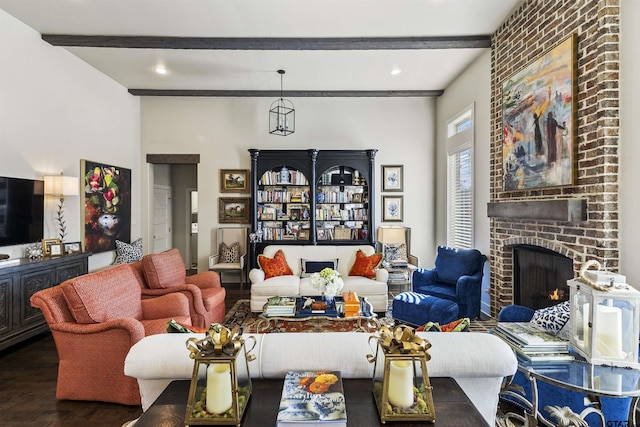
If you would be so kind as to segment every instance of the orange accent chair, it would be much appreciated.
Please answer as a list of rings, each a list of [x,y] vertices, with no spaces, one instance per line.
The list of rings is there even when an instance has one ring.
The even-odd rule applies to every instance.
[[[207,271],[186,277],[186,269],[179,250],[174,248],[160,253],[145,255],[142,260],[131,264],[142,290],[142,298],[147,299],[178,292],[186,296],[189,301],[190,313],[193,326],[200,328],[207,328],[213,323],[222,323],[225,316],[225,304],[226,290],[221,285],[220,276],[217,272]]]
[[[59,285],[36,292],[30,299],[31,305],[41,310],[51,330],[59,356],[59,363],[56,395],[58,399],[113,402],[128,405],[141,405],[141,399],[137,379],[124,375],[124,360],[132,346],[146,336],[155,334],[166,333],[167,322],[172,319],[190,324],[189,303],[183,294],[171,294],[149,300],[144,300],[136,278],[129,264],[124,264],[112,268],[70,279]]]

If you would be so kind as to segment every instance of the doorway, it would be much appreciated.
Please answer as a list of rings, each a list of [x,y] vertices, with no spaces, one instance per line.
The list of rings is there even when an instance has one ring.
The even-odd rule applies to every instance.
[[[187,272],[197,269],[198,259],[197,210],[197,182],[199,155],[147,155],[147,162],[152,165],[152,175],[153,200],[149,201],[153,209],[153,253],[159,252],[171,248],[179,249]]]

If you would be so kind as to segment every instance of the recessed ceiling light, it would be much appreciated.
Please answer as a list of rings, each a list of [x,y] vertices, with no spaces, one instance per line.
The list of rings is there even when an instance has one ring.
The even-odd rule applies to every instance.
[[[156,66],[154,70],[155,70],[156,73],[163,75],[167,73],[167,69],[165,67],[161,66]]]
[[[402,71],[399,67],[395,67],[391,70],[391,74],[394,75],[399,75]]]

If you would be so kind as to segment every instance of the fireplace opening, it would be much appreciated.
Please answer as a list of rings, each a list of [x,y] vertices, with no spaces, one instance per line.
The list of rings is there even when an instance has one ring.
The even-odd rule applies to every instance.
[[[556,252],[541,247],[529,245],[518,245],[513,248],[513,263],[514,303],[535,309],[548,307],[569,300],[569,293],[568,280],[574,277],[573,264],[572,260]]]

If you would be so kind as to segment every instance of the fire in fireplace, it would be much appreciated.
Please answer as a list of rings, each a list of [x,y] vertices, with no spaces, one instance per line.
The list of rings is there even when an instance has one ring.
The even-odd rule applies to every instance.
[[[566,281],[574,277],[573,261],[559,253],[538,246],[526,245],[518,245],[513,248],[513,265],[514,303],[537,309],[551,306],[569,299],[569,289]]]

